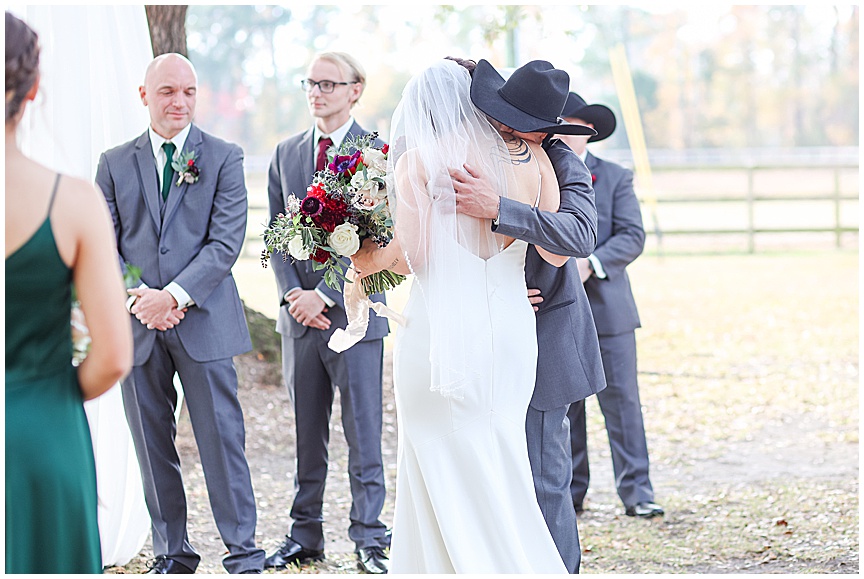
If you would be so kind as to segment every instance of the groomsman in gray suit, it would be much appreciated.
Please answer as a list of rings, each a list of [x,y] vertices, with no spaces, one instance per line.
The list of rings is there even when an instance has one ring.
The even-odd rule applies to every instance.
[[[526,281],[537,311],[537,335],[539,351],[535,389],[526,418],[528,450],[538,503],[564,562],[570,572],[578,572],[581,559],[575,511],[569,491],[572,473],[569,423],[566,415],[570,404],[602,390],[605,386],[596,331],[575,260],[570,260],[560,268],[555,268],[540,257],[533,244],[560,255],[587,257],[595,248],[597,218],[590,174],[582,161],[564,143],[546,138],[552,134],[594,135],[595,131],[582,126],[564,123],[560,117],[569,89],[569,75],[544,61],[532,61],[514,71],[506,81],[486,60],[479,60],[472,75],[471,98],[475,105],[489,117],[504,125],[503,131],[524,139],[543,143],[555,170],[562,196],[558,213],[545,212],[498,195],[484,179],[470,168],[452,173],[457,196],[457,210],[476,217],[492,219],[492,227],[497,233],[531,242],[526,257]]]
[[[276,330],[281,334],[287,387],[292,390],[296,424],[296,493],[290,515],[294,522],[282,545],[266,559],[265,567],[281,569],[291,564],[324,558],[323,500],[328,464],[329,425],[335,386],[340,389],[343,427],[349,449],[348,471],[353,502],[350,514],[349,536],[356,546],[359,568],[366,573],[386,573],[389,565],[384,549],[390,545],[386,527],[379,519],[386,495],[381,449],[383,338],[388,332],[387,320],[371,315],[366,338],[340,354],[329,349],[328,340],[336,328],[348,326],[342,293],[329,288],[323,281],[323,270],[314,272],[311,261],[294,262],[290,256],[274,255],[270,262],[276,277],[280,305]],[[277,144],[270,166],[268,190],[271,218],[285,211],[287,197],[292,194],[303,200],[315,171],[324,168],[328,146],[338,147],[346,138],[368,134],[350,115],[365,88],[365,72],[358,62],[346,53],[330,52],[318,54],[309,65],[303,84],[314,126]],[[374,294],[371,300],[384,302],[383,294]]]
[[[122,385],[124,404],[144,482],[146,502],[152,522],[152,541],[156,560],[149,573],[193,573],[201,558],[189,543],[186,524],[187,510],[179,459],[174,442],[177,396],[173,381],[175,371],[179,375],[198,447],[215,522],[229,553],[222,563],[230,573],[261,573],[266,553],[255,545],[256,511],[250,474],[245,455],[245,431],[242,411],[237,396],[237,378],[232,357],[251,350],[248,328],[231,269],[237,259],[245,236],[247,203],[241,148],[210,135],[193,124],[198,78],[191,63],[179,54],[164,54],[151,61],[139,94],[150,115],[151,126],[139,137],[102,154],[95,177],[112,213],[120,259],[141,268],[142,287],[130,290],[129,306],[134,339],[134,368]],[[179,174],[172,165],[182,160]]]
[[[665,514],[662,508],[654,502],[654,492],[649,476],[649,459],[638,388],[635,331],[640,322],[626,269],[643,251],[645,236],[639,203],[633,188],[633,175],[630,170],[592,155],[587,149],[587,143],[600,141],[610,136],[616,127],[615,114],[603,104],[589,104],[577,94],[570,92],[562,115],[567,121],[590,126],[598,132],[593,137],[567,136],[561,137],[586,164],[592,174],[598,217],[598,244],[591,256],[577,260],[581,278],[585,286],[598,334],[607,387],[597,396],[604,417],[611,450],[617,492],[625,507],[625,515],[647,518]],[[589,482],[585,405],[584,400],[571,405],[569,412],[573,461],[572,497],[577,513],[582,511]]]

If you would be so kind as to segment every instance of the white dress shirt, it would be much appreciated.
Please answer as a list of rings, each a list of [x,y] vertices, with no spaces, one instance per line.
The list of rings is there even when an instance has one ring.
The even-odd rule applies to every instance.
[[[319,128],[317,124],[314,126],[313,137],[313,142],[315,149],[316,154],[317,152],[317,145],[320,139],[329,137],[333,142],[333,146],[338,148],[341,145],[350,129],[355,121],[354,117],[350,115],[347,122],[330,133],[325,133]]]
[[[172,162],[180,157],[191,127],[190,123],[176,135],[170,139],[166,139],[154,131],[151,125],[148,131],[157,172],[159,186],[157,190],[161,192],[162,188],[163,174],[165,166],[169,161],[162,145],[170,140],[176,148]],[[170,293],[177,302],[177,308],[181,309],[195,305],[188,293],[177,282],[171,281],[164,289]],[[131,308],[137,296],[130,296],[126,303],[127,310],[131,312]],[[142,282],[139,288],[145,288],[150,287]]]

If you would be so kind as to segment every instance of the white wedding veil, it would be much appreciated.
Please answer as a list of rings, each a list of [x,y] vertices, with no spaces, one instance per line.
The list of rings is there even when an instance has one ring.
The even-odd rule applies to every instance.
[[[500,195],[507,196],[508,184],[513,183],[512,168],[504,142],[482,112],[472,104],[469,93],[471,79],[468,71],[456,62],[444,59],[435,63],[408,81],[392,119],[388,174],[393,178],[389,186],[390,203],[393,208],[396,235],[425,300],[430,326],[431,389],[449,397],[463,398],[465,385],[469,383],[477,349],[492,346],[477,343],[469,321],[478,313],[468,311],[466,292],[486,290],[469,286],[464,252],[484,261],[501,251],[504,238],[493,233],[490,220],[472,218],[456,212],[455,194],[448,169],[461,169],[466,162],[489,178]]]

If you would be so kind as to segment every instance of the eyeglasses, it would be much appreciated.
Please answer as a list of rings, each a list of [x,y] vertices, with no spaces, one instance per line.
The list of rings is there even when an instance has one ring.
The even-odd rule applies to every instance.
[[[346,85],[355,84],[360,81],[344,82],[338,82],[327,80],[317,81],[317,82],[310,79],[303,79],[301,82],[301,86],[305,92],[311,92],[317,85],[321,93],[327,94],[332,93],[337,85]]]

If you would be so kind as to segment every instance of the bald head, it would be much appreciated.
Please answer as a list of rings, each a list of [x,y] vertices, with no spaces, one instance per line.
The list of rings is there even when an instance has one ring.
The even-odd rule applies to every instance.
[[[197,75],[191,62],[182,55],[175,53],[168,53],[156,57],[146,69],[144,83],[139,89],[140,98],[150,113],[151,125],[155,132],[166,139],[170,139],[186,127],[194,117],[197,93]]]

